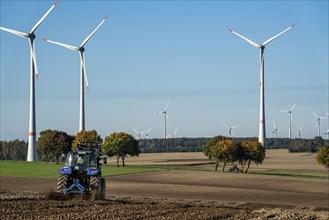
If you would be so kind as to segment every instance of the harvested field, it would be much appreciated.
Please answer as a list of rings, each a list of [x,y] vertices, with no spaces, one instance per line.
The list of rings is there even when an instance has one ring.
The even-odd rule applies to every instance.
[[[107,187],[106,200],[96,201],[76,199],[66,201],[46,200],[45,194],[56,187],[56,179],[17,177],[9,177],[1,176],[0,187],[0,215],[2,219],[102,219],[106,218],[113,219],[329,219],[329,183],[328,179],[300,178],[289,176],[229,173],[183,170],[174,169],[156,172],[106,177]],[[281,166],[278,158],[282,157],[282,161],[295,169],[310,172],[316,170],[321,173],[323,169],[310,160],[304,160],[312,165],[300,169],[296,163],[303,163],[297,158],[307,158],[313,155],[295,155],[296,159],[290,157],[294,154],[280,155],[280,152],[267,153],[268,158],[263,165],[255,168],[260,169],[265,166],[264,170],[277,169]],[[153,155],[140,155],[144,162],[151,165],[157,161],[163,163],[179,163],[185,164],[203,162],[204,158],[194,152],[195,156],[187,157],[182,154],[165,158],[166,154],[160,154],[158,159]],[[133,164],[134,160],[138,161],[138,158],[128,158],[132,159],[126,164]]]

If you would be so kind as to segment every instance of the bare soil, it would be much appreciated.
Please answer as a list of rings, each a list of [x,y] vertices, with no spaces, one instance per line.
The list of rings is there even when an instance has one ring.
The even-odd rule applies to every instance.
[[[102,219],[106,218],[113,219],[325,219],[329,219],[329,182],[325,179],[312,179],[276,176],[222,173],[195,171],[184,171],[175,170],[167,171],[128,175],[106,178],[107,186],[106,200],[85,200],[77,198],[70,200],[57,200],[47,199],[47,193],[56,187],[56,180],[40,178],[7,177],[1,176],[0,183],[0,213],[1,219]]]

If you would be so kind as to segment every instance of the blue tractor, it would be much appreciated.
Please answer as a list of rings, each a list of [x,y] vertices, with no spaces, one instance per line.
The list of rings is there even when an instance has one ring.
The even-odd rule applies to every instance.
[[[67,196],[76,194],[85,195],[97,195],[98,198],[103,199],[105,198],[106,189],[106,185],[105,180],[102,176],[101,167],[100,161],[103,160],[103,163],[106,163],[106,158],[103,158],[101,150],[101,144],[90,143],[84,143],[78,144],[77,150],[69,152],[67,155],[62,155],[66,158],[65,166],[60,169],[60,173],[58,179],[57,187],[57,191]]]

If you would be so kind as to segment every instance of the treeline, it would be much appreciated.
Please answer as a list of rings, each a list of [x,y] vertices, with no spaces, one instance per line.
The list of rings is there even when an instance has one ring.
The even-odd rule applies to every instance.
[[[181,138],[159,139],[142,139],[138,140],[139,146],[141,153],[151,153],[174,152],[203,152],[203,146],[207,145],[208,141],[212,138],[198,137],[200,138],[189,138],[183,137]],[[268,138],[266,141],[266,149],[287,149],[291,152],[316,152],[322,147],[329,144],[329,140],[325,140],[320,137],[316,137],[313,139],[300,139],[278,138]],[[11,141],[0,141],[0,160],[21,160],[25,161],[27,158],[27,143],[22,140],[15,140]],[[56,161],[56,155],[50,154],[45,154],[45,150],[41,151],[39,144],[40,139],[38,142],[38,160],[43,161]],[[233,138],[234,142],[238,143],[244,141],[254,141],[259,139],[255,137],[249,138]]]
[[[23,161],[27,159],[27,150],[28,146],[26,142],[22,140],[20,140],[16,139],[18,140],[8,141],[0,141],[0,160],[23,160]]]
[[[205,146],[211,138],[206,138],[202,137],[198,138],[188,138],[185,137],[181,138],[159,139],[142,139],[138,140],[140,149],[142,153],[151,153],[174,152],[202,152],[203,146]],[[291,152],[316,152],[324,145],[329,143],[328,140],[325,140],[320,137],[316,137],[313,139],[300,139],[278,138],[268,138],[266,141],[266,149],[287,149]],[[233,138],[234,142],[255,141],[259,139],[256,137],[251,137],[247,138]]]

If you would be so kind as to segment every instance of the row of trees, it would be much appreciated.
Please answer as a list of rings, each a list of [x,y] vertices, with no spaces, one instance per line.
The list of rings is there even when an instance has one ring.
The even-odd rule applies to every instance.
[[[75,136],[71,136],[62,131],[48,129],[44,131],[40,132],[40,137],[38,141],[38,146],[40,150],[46,157],[45,159],[48,161],[55,156],[57,164],[60,156],[64,153],[65,154],[72,150],[77,150],[77,145],[83,142],[88,145],[90,142],[90,147],[94,147],[93,143],[103,143],[102,138],[98,134],[96,130],[86,131],[81,131]],[[111,157],[116,157],[117,161],[117,166],[119,166],[119,159],[123,160],[122,161],[122,165],[125,166],[125,159],[128,155],[131,156],[138,156],[140,152],[138,144],[134,137],[126,133],[122,132],[115,132],[110,135],[105,137],[105,141],[103,145],[103,152],[107,155]]]
[[[251,162],[255,163],[256,165],[260,164],[264,161],[265,155],[265,148],[256,140],[243,141],[239,142],[235,142],[233,139],[221,136],[217,136],[211,139],[210,139],[206,146],[203,147],[203,153],[210,158],[216,160],[215,172],[217,170],[220,162],[222,162],[223,166],[222,170],[225,171],[225,168],[228,163],[232,164],[237,163],[241,165],[241,171],[247,173],[250,167]]]
[[[23,161],[27,159],[27,148],[28,146],[26,142],[22,140],[15,140],[11,141],[0,141],[0,160],[23,160]]]

